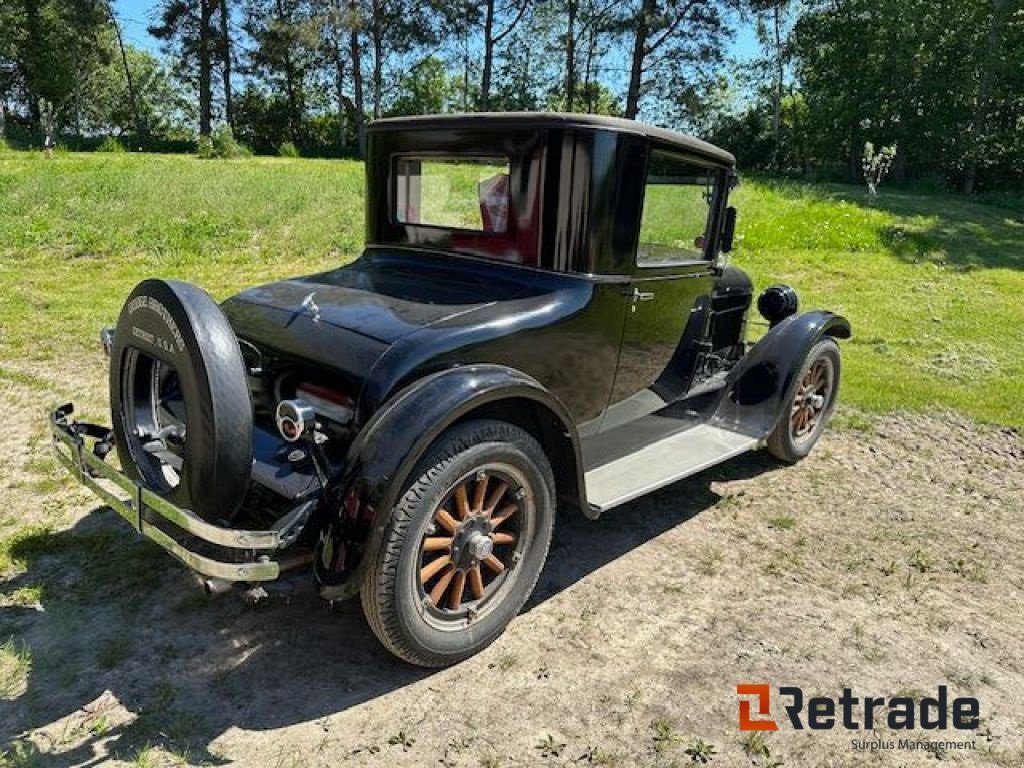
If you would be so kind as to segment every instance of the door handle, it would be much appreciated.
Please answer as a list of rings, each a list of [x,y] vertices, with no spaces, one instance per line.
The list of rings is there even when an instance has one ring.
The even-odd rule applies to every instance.
[[[653,292],[644,292],[635,287],[633,287],[631,295],[630,312],[635,314],[637,311],[637,303],[644,301],[649,301],[653,300],[655,296]]]

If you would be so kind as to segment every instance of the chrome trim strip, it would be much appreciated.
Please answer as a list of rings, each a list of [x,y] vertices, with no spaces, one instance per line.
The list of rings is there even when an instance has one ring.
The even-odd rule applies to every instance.
[[[143,508],[148,508],[181,529],[211,543],[228,548],[248,550],[279,549],[282,545],[279,531],[251,531],[220,528],[199,518],[191,512],[180,508],[134,482],[85,448],[83,439],[75,434],[55,410],[49,415],[54,450],[59,461],[96,495],[128,522],[140,533],[170,552],[192,569],[207,576],[233,581],[262,581],[276,579],[281,571],[276,561],[236,563],[218,561],[192,552],[156,526],[144,524],[141,512]],[[124,491],[129,498],[121,497],[98,482],[97,476]]]

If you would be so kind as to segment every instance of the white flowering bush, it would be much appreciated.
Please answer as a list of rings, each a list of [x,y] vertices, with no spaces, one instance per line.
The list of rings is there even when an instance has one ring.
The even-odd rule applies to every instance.
[[[894,160],[897,150],[897,144],[884,146],[876,151],[873,143],[869,141],[865,143],[862,158],[862,168],[869,192],[873,196],[877,196],[877,188],[888,173]]]

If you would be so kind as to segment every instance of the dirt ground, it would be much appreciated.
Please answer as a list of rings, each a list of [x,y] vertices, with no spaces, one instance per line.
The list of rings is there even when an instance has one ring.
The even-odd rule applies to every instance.
[[[102,417],[102,363],[87,371],[0,371],[0,451],[13,462],[0,477],[0,643],[0,737],[10,765],[94,765],[116,760],[142,766],[193,763],[269,766],[681,766],[707,761],[714,766],[928,766],[938,759],[969,765],[1024,766],[1024,445],[1018,433],[973,425],[954,415],[875,417],[845,410],[812,456],[796,467],[783,467],[762,454],[749,455],[612,512],[596,523],[564,515],[536,595],[504,635],[484,653],[452,669],[432,673],[397,662],[377,645],[354,602],[329,607],[301,581],[293,592],[254,612],[232,594],[209,601],[186,572],[65,477],[48,455],[40,404],[72,395]],[[794,731],[774,699],[778,732],[751,735],[737,730],[737,683],[801,686],[806,695],[923,696],[946,684],[952,696],[974,696],[980,701],[982,724],[978,731],[913,731],[910,738],[971,741],[974,749],[863,751],[852,740],[902,738],[894,731]],[[98,385],[83,392],[73,383],[84,379]]]

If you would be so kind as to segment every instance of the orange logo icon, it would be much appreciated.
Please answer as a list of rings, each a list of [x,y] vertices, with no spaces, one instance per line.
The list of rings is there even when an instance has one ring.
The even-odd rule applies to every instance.
[[[739,699],[739,730],[744,731],[778,731],[778,724],[770,717],[770,687],[766,684],[738,684],[735,689],[738,696],[756,696],[758,700],[757,705],[757,714],[765,719],[753,720],[751,716],[751,700],[744,698]]]

